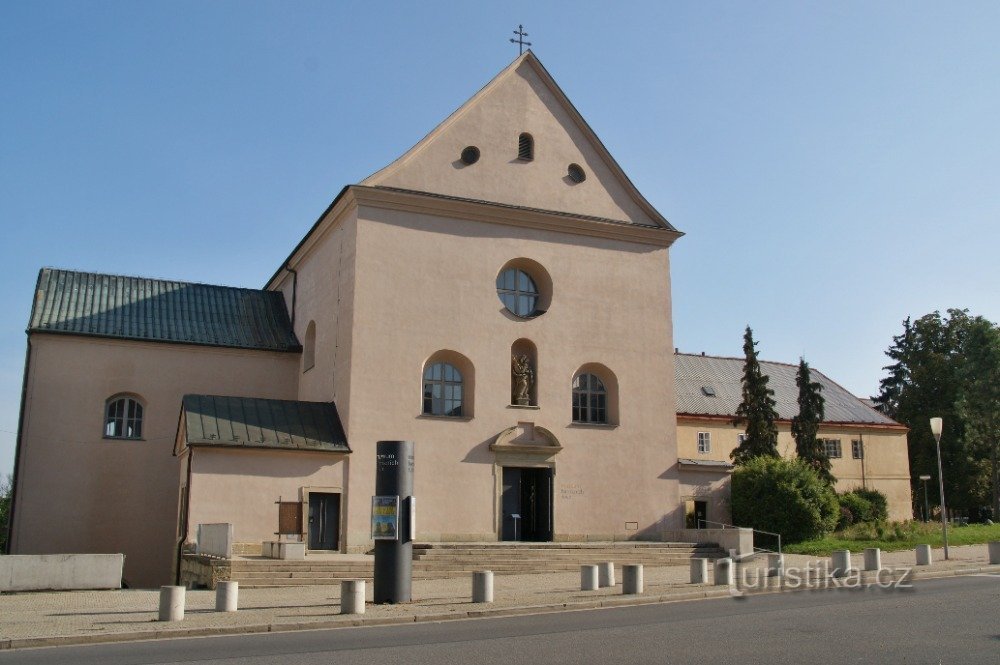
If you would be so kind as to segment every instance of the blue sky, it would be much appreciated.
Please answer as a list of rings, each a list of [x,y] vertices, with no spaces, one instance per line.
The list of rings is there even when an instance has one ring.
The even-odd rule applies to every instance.
[[[794,362],[801,356],[858,395],[875,393],[888,346],[904,318],[956,306],[1000,321],[998,252],[1000,212],[1000,4],[908,2],[503,2],[16,2],[0,1],[0,248],[5,284],[0,301],[0,474],[11,472],[32,288],[40,267],[49,266],[260,287],[343,185],[360,180],[400,155],[516,57],[511,31],[523,22],[534,50],[644,195],[686,235],[672,249],[675,343],[684,351],[738,356],[744,325],[752,325],[765,359]]]

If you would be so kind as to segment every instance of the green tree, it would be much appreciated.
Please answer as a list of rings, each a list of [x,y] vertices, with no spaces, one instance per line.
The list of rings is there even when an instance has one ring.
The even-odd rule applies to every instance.
[[[798,390],[798,399],[799,413],[792,419],[791,432],[796,444],[796,451],[799,458],[815,469],[822,479],[832,485],[836,481],[831,472],[831,463],[826,453],[825,445],[818,437],[819,426],[825,415],[825,401],[821,393],[822,387],[819,383],[811,380],[811,374],[808,363],[801,358],[796,378]]]
[[[747,326],[745,331],[743,348],[745,357],[744,370],[742,381],[742,400],[736,411],[736,424],[744,424],[745,436],[740,444],[731,454],[734,463],[739,465],[759,456],[778,457],[777,444],[777,433],[774,391],[768,387],[769,376],[763,374],[760,367],[751,328]]]
[[[10,512],[12,492],[12,480],[9,474],[6,478],[0,477],[0,554],[6,553],[7,547],[8,528],[10,517]]]
[[[731,479],[731,504],[733,521],[737,525],[781,534],[784,544],[820,537],[835,528],[840,512],[839,502],[832,487],[818,476],[813,468],[798,459],[789,460],[767,456],[760,456],[735,469]]]
[[[908,438],[911,478],[915,479],[923,473],[937,478],[937,458],[935,441],[929,428],[929,417],[943,417],[944,431],[940,441],[945,488],[949,507],[966,510],[973,514],[986,502],[987,484],[984,465],[974,457],[975,451],[966,435],[966,420],[958,409],[964,377],[975,368],[966,367],[967,344],[971,331],[980,326],[993,326],[981,317],[970,317],[967,310],[949,309],[946,317],[936,311],[912,321],[908,318],[903,324],[903,333],[895,337],[886,355],[894,362],[884,368],[888,374],[880,383],[880,394],[873,398],[884,413],[910,428]],[[928,484],[932,503],[939,502],[937,482]],[[918,496],[917,480],[913,480],[913,496]]]
[[[963,419],[966,439],[973,461],[987,470],[990,502],[995,520],[1000,518],[1000,442],[1000,329],[984,320],[978,319],[972,322],[965,340],[964,361],[959,372],[960,385],[957,413]]]

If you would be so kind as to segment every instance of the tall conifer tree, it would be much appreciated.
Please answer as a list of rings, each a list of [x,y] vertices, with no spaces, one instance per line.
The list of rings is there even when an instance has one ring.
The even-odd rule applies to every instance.
[[[822,441],[817,437],[820,424],[825,416],[824,399],[821,393],[822,387],[819,383],[811,380],[811,374],[808,363],[801,358],[796,378],[799,411],[797,416],[793,417],[791,425],[791,432],[796,444],[797,455],[815,470],[827,482],[831,485],[836,481],[831,472],[831,464]]]
[[[745,356],[744,373],[742,380],[742,400],[736,412],[736,422],[745,426],[745,437],[742,442],[731,454],[734,463],[738,465],[760,456],[778,457],[775,401],[773,397],[774,391],[767,386],[769,377],[762,373],[758,360],[751,329],[748,325],[745,331],[743,348]]]

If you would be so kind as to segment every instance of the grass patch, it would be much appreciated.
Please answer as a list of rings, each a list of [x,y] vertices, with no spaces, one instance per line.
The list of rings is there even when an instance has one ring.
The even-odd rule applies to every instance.
[[[857,524],[822,538],[788,545],[782,549],[785,553],[821,556],[828,556],[832,551],[845,549],[858,551],[868,548],[879,548],[885,551],[912,549],[919,544],[928,544],[934,547],[941,547],[943,543],[940,523],[904,522]],[[966,526],[948,525],[948,538],[950,546],[966,545],[1000,541],[1000,525],[971,524]]]

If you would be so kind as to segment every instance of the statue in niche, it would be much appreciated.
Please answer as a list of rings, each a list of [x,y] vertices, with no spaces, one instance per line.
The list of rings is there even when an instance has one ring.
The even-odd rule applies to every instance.
[[[533,371],[530,366],[530,358],[525,354],[517,355],[512,358],[512,403],[516,405],[525,406],[530,405],[530,390],[534,380]]]

